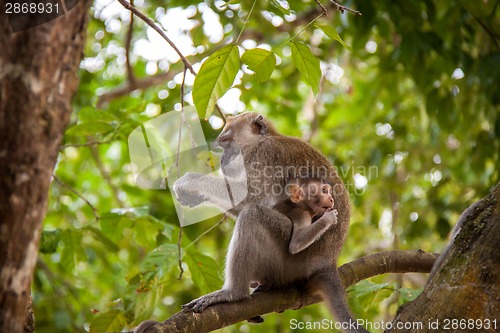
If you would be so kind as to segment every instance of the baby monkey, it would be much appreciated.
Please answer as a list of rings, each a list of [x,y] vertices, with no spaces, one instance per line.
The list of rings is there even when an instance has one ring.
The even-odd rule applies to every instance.
[[[292,178],[288,182],[285,188],[285,192],[288,198],[275,205],[274,209],[286,216],[293,222],[292,234],[289,246],[289,253],[294,254],[299,253],[308,247],[323,235],[324,232],[331,226],[337,224],[337,210],[333,209],[334,203],[332,185],[322,179],[316,178]],[[319,217],[317,220],[313,219]]]
[[[336,224],[338,212],[334,209],[333,188],[330,184],[319,178],[292,178],[288,182],[285,188],[287,198],[274,206],[273,208],[290,219],[292,223],[292,234],[288,249],[291,254],[295,254],[300,252],[308,247],[318,239],[331,226]],[[260,316],[256,316],[247,320],[252,323],[260,323],[265,320]],[[256,282],[251,282],[250,287],[255,288],[260,285]],[[313,222],[313,218],[320,216],[317,220]]]

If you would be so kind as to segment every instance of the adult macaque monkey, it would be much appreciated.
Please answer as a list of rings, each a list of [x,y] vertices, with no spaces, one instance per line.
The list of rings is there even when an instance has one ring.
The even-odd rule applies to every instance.
[[[332,186],[320,179],[312,178],[293,178],[288,183],[285,190],[289,197],[281,202],[274,206],[274,209],[288,217],[293,224],[289,250],[291,254],[295,254],[303,250],[309,246],[315,241],[331,226],[337,223],[337,210],[333,209],[334,204],[334,200],[332,196]],[[313,218],[320,215],[322,216],[313,223]]]
[[[304,282],[309,292],[321,294],[335,317],[343,325],[345,332],[368,332],[358,325],[349,310],[345,300],[345,295],[336,266],[336,262],[346,236],[349,224],[350,210],[348,194],[338,174],[324,156],[310,145],[296,138],[283,136],[276,131],[270,121],[257,113],[249,112],[230,118],[217,140],[219,144],[224,150],[221,160],[221,167],[226,176],[237,179],[239,175],[233,169],[229,175],[225,168],[230,166],[240,151],[244,161],[246,181],[248,194],[242,202],[231,208],[230,212],[238,216],[228,251],[225,281],[222,289],[199,298],[187,304],[185,308],[199,313],[212,304],[239,300],[249,296],[248,286],[252,282],[257,282],[265,288],[277,288]],[[284,198],[284,189],[289,179],[297,176],[301,177],[326,179],[332,186],[332,193],[338,212],[337,223],[325,230],[322,236],[300,252],[292,254],[288,251],[292,230],[292,225],[287,217],[272,208]],[[229,204],[220,201],[229,190],[227,179],[219,178],[207,175],[188,173],[175,182],[174,189],[177,197],[183,205],[195,206],[204,202],[211,202],[223,208]]]

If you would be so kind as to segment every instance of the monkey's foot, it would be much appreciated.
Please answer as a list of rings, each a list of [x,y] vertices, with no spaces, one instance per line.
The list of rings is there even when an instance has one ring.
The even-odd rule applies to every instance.
[[[183,310],[195,312],[193,313],[200,313],[204,311],[207,307],[214,304],[220,303],[222,302],[218,302],[215,300],[205,296],[199,298],[194,300],[187,304],[182,306]]]
[[[199,298],[194,300],[188,303],[181,306],[184,311],[191,311],[195,313],[201,313],[204,309],[210,305],[202,299],[205,297],[201,297]]]
[[[183,310],[187,311],[191,311],[196,313],[200,313],[204,311],[208,306],[215,304],[229,302],[238,301],[248,297],[248,295],[241,295],[228,290],[220,290],[206,295],[194,300],[189,303],[182,306]]]

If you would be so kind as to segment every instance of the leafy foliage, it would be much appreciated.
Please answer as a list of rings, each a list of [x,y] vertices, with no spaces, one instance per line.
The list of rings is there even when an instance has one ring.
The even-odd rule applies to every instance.
[[[73,114],[57,164],[56,175],[62,184],[53,181],[33,293],[38,332],[117,331],[149,318],[162,320],[180,310],[180,305],[221,286],[221,267],[234,222],[226,222],[211,230],[220,217],[185,227],[179,242],[179,223],[169,190],[146,190],[137,186],[128,154],[127,137],[134,128],[158,115],[181,108],[181,91],[187,103],[197,107],[208,142],[217,136],[215,102],[228,114],[244,109],[259,111],[271,118],[281,132],[306,139],[334,162],[348,189],[353,208],[351,229],[339,262],[343,263],[369,253],[396,248],[440,251],[460,213],[499,180],[500,160],[499,58],[500,10],[497,1],[483,1],[481,7],[469,1],[454,2],[409,0],[402,2],[366,1],[344,2],[362,12],[363,16],[336,13],[329,7],[329,16],[315,19],[321,12],[314,1],[255,1],[246,0],[206,2],[171,0],[166,8],[163,1],[142,2],[139,9],[158,22],[180,46],[199,74],[194,78],[188,73],[182,91],[183,65],[165,42],[141,21],[135,18],[130,60],[136,82],[159,76],[147,89],[135,89],[98,106],[104,95],[128,84],[125,43],[130,14],[116,3],[103,7],[99,1],[94,4]],[[399,305],[416,297],[426,277],[418,275],[409,279],[383,275],[358,284],[349,290],[350,304],[358,317],[375,321],[394,315]],[[260,326],[236,325],[224,331],[288,331],[290,320],[318,320],[331,317],[321,304],[296,311],[268,315]],[[179,260],[184,271],[180,280]]]
[[[196,78],[193,87],[193,99],[199,114],[206,119],[210,116],[215,106],[216,101],[231,87],[240,66],[238,48],[235,44],[230,44],[220,49],[210,56],[202,66],[199,73]]]
[[[300,71],[306,82],[312,89],[314,94],[317,94],[319,91],[319,86],[322,75],[318,58],[314,56],[308,46],[301,42],[292,42],[291,44],[292,58],[295,65],[299,71]]]
[[[247,51],[242,55],[241,61],[247,65],[251,70],[255,72],[256,78],[261,83],[269,79],[276,66],[276,58],[274,53],[260,48],[256,48]]]

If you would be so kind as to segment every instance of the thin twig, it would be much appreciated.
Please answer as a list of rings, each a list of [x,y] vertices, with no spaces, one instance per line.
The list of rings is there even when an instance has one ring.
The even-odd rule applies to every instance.
[[[160,34],[175,51],[179,56],[184,64],[184,66],[188,68],[193,75],[197,75],[190,63],[184,56],[177,47],[168,37],[163,30],[159,27],[148,17],[140,11],[134,6],[130,3],[124,0],[118,0],[124,7],[132,12]]]
[[[61,151],[66,148],[71,147],[89,147],[99,145],[108,144],[113,142],[118,134],[121,127],[121,125],[119,125],[115,130],[114,128],[114,132],[110,138],[106,140],[102,141],[97,140],[89,141],[85,143],[77,144],[68,144],[62,145],[60,149]]]
[[[321,9],[323,11],[324,15],[324,16],[328,16],[327,11],[327,9],[323,6],[319,0],[315,0],[315,1]]]
[[[254,0],[254,1],[250,10],[245,21],[241,30],[235,42],[236,43],[238,42],[242,34],[245,29],[251,15],[255,6],[257,0]]]
[[[497,37],[478,17],[474,16],[473,16],[474,18],[486,32],[490,37],[498,49],[500,49],[500,47],[499,42]]]
[[[179,166],[180,160],[180,149],[182,134],[182,128],[184,120],[184,98],[185,80],[187,71],[186,66],[183,71],[183,77],[180,89],[181,113],[180,117],[180,121],[177,150],[176,159],[175,165],[177,170],[177,178],[181,177],[180,176]],[[179,229],[178,242],[177,241],[178,257],[178,264],[180,271],[178,278],[180,281],[184,272],[182,265],[182,253],[181,242],[183,233],[182,224]]]
[[[127,33],[126,38],[125,44],[126,58],[126,62],[127,74],[129,83],[131,86],[135,86],[136,80],[131,64],[130,59],[130,49],[133,32],[134,14],[131,10],[130,15],[130,22]],[[133,0],[130,0],[130,3],[133,7]]]
[[[54,174],[53,173],[53,178],[60,186],[65,188],[76,195],[86,203],[92,210],[96,221],[99,221],[100,217],[99,217],[97,208],[93,205],[81,194],[76,190],[62,181]]]
[[[61,150],[62,150],[69,147],[86,147],[93,146],[97,145],[108,144],[112,142],[114,138],[111,138],[111,139],[103,141],[97,141],[99,140],[94,141],[90,141],[85,143],[77,144],[66,144],[61,146]]]
[[[183,231],[182,226],[180,226],[179,231],[178,241],[177,245],[178,251],[178,264],[180,271],[179,275],[177,279],[180,281],[184,272],[184,271],[182,267],[182,259],[181,255],[182,251],[181,244],[182,235]]]
[[[302,29],[296,34],[285,43],[291,42],[294,39],[304,31],[312,24],[321,17],[325,15],[324,13],[321,13],[311,21]]]
[[[360,11],[354,10],[350,8],[346,7],[342,5],[333,0],[328,0],[336,7],[337,11],[341,12],[343,15],[344,11],[348,11],[356,14],[361,16],[362,14]]]
[[[217,227],[226,221],[227,221],[228,217],[227,213],[224,213],[222,218],[215,224],[206,230],[184,248],[186,249],[190,247],[200,240],[203,237]]]
[[[227,118],[225,114],[222,111],[218,105],[219,104],[215,104],[215,107],[218,111],[220,115],[224,122],[224,123],[227,122]]]
[[[94,160],[99,171],[111,190],[112,195],[115,200],[120,206],[120,207],[124,207],[125,205],[123,201],[119,198],[118,190],[114,184],[112,182],[111,178],[109,174],[105,168],[101,160],[96,146],[90,146],[91,153]]]

